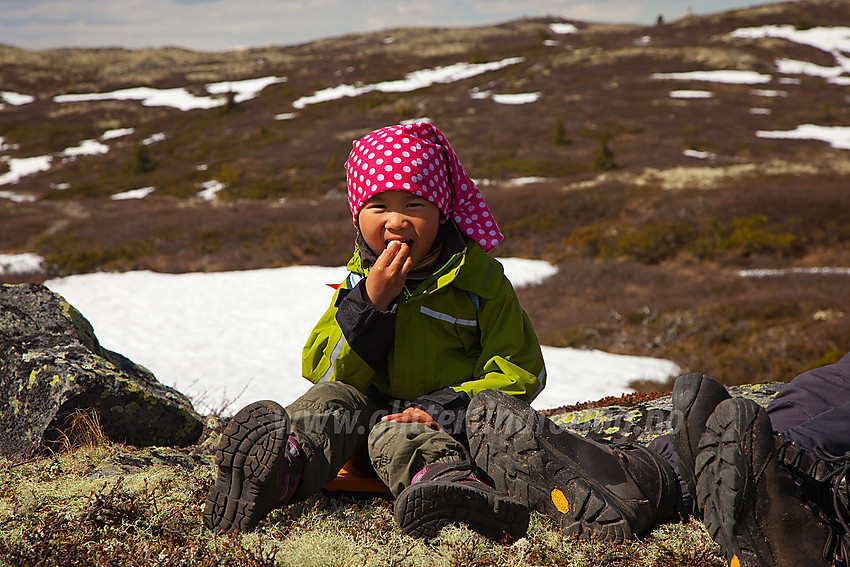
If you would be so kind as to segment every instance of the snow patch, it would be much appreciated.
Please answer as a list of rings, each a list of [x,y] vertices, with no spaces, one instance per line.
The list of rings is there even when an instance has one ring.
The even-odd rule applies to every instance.
[[[84,140],[76,146],[67,148],[60,154],[63,157],[72,158],[89,155],[102,155],[108,153],[109,147],[95,140]]]
[[[0,185],[11,184],[17,183],[21,178],[29,175],[48,170],[52,161],[52,156],[37,156],[28,158],[12,158],[8,160],[9,171],[7,173],[0,175]]]
[[[121,193],[113,194],[110,198],[113,200],[121,200],[140,199],[144,198],[155,191],[155,187],[149,186],[136,189],[126,191]]]
[[[779,73],[789,75],[803,75],[830,79],[838,77],[843,74],[844,70],[839,67],[826,67],[809,62],[789,59],[777,59],[775,62]]]
[[[546,279],[556,274],[558,270],[558,267],[544,261],[520,258],[498,258],[499,262],[503,265],[505,271],[514,287],[519,288],[542,283]]]
[[[135,132],[134,128],[121,128],[117,129],[113,129],[105,131],[101,136],[101,141],[106,141],[122,137],[133,134]]]
[[[0,199],[4,199],[9,200],[16,203],[33,202],[37,200],[36,196],[30,195],[22,194],[9,191],[0,191]]]
[[[499,104],[516,105],[526,104],[536,102],[541,96],[541,92],[527,93],[499,94],[495,94],[487,90],[482,91],[475,87],[470,92],[470,98],[477,100],[481,100],[490,99]]]
[[[18,144],[7,144],[4,137],[0,135],[0,152],[4,151],[21,149]]]
[[[59,95],[53,98],[54,102],[61,103],[82,102],[112,100],[130,100],[139,101],[145,106],[163,106],[176,108],[183,111],[199,109],[208,109],[224,106],[227,102],[226,97],[221,96],[229,93],[235,93],[234,101],[238,103],[255,97],[266,87],[272,84],[286,81],[286,77],[265,77],[255,79],[205,84],[206,91],[214,96],[198,96],[191,93],[185,88],[158,89],[149,87],[139,87],[124,89],[103,93],[90,93]]]
[[[556,34],[562,35],[574,33],[578,31],[578,29],[575,25],[568,23],[551,23],[549,27],[552,32]]]
[[[491,95],[492,100],[498,104],[513,105],[521,105],[536,102],[541,96],[541,92],[533,92],[531,93],[499,94],[495,94]]]
[[[206,201],[211,201],[216,199],[218,193],[225,188],[226,185],[216,180],[209,180],[211,181],[204,182],[200,184],[203,190],[197,193],[197,196]]]
[[[781,139],[816,140],[829,143],[833,148],[840,149],[850,149],[850,127],[838,126],[824,126],[809,124],[804,124],[796,127],[794,130],[784,131],[757,131],[756,136],[760,138]]]
[[[712,160],[717,158],[716,154],[706,151],[700,151],[691,149],[687,149],[682,152],[686,157],[690,157],[700,159],[708,159]]]
[[[154,134],[147,138],[142,141],[143,145],[151,145],[165,140],[166,136],[164,132],[160,132]]]
[[[714,94],[710,91],[700,90],[674,90],[669,93],[670,98],[683,99],[705,99],[712,98]]]
[[[438,83],[442,84],[454,82],[523,62],[524,57],[513,57],[494,62],[476,64],[462,63],[411,72],[403,79],[364,85],[356,85],[344,84],[320,90],[311,95],[299,98],[292,103],[293,107],[300,110],[309,105],[336,100],[347,97],[355,97],[375,91],[384,92],[409,92],[428,87]]]
[[[32,253],[24,253],[22,254],[0,254],[0,274],[5,275],[19,275],[40,273],[44,271],[45,263],[44,259],[40,256]]]
[[[286,82],[288,78],[284,77],[269,76],[260,78],[205,84],[206,91],[214,95],[222,95],[234,93],[234,102],[239,103],[255,98],[262,90],[271,85]]]
[[[35,101],[35,96],[8,91],[0,91],[0,98],[6,103],[15,106],[19,106],[29,104]]]
[[[544,177],[528,176],[526,177],[522,177],[506,180],[478,179],[474,179],[473,181],[478,187],[501,186],[517,187],[546,182],[550,180]]]
[[[669,73],[654,73],[650,76],[654,79],[665,80],[687,80],[733,84],[760,84],[770,82],[773,76],[752,71],[730,70],[714,70],[712,71],[700,71]]]
[[[850,77],[841,75],[850,74],[850,57],[846,54],[850,53],[850,27],[839,26],[825,27],[816,27],[804,30],[800,30],[790,25],[767,25],[753,28],[741,28],[730,33],[732,37],[756,39],[765,38],[782,38],[798,44],[810,46],[830,54],[835,60],[835,67],[825,67],[807,62],[785,59],[777,59],[776,64],[780,73],[789,74],[801,74],[825,78],[830,82],[842,85],[850,84]]]
[[[776,269],[756,269],[740,270],[737,272],[738,276],[748,278],[755,278],[774,277],[794,274],[811,275],[846,275],[850,276],[850,268],[840,267],[794,267],[796,268]]]

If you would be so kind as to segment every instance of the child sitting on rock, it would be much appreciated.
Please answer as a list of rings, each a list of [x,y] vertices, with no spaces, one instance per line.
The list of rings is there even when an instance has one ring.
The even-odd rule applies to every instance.
[[[545,369],[537,337],[498,261],[487,254],[503,238],[479,191],[464,171],[447,139],[430,123],[385,127],[356,140],[346,165],[349,204],[357,230],[355,252],[348,264],[349,274],[311,334],[303,352],[303,375],[316,384],[286,409],[271,401],[256,402],[240,410],[225,429],[216,456],[218,475],[208,494],[203,522],[212,530],[251,530],[273,509],[309,498],[337,475],[343,465],[364,447],[375,471],[396,498],[393,512],[402,530],[417,537],[433,537],[447,523],[460,522],[491,538],[520,538],[527,528],[529,513],[525,506],[485,484],[475,473],[466,441],[465,412],[472,396],[483,389],[499,390],[529,403],[545,385]]]

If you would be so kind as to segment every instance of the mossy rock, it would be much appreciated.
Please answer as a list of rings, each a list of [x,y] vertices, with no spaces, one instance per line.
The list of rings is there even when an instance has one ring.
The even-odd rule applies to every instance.
[[[672,408],[671,397],[667,395],[653,400],[627,405],[614,405],[564,412],[549,416],[556,424],[593,439],[615,442],[630,442],[647,443],[654,438],[671,432],[673,427],[671,420]],[[765,383],[734,386],[727,388],[732,396],[751,398],[765,408],[773,397],[788,383],[782,382]]]
[[[25,460],[40,451],[45,444],[74,441],[66,436],[79,410],[95,411],[103,432],[112,440],[141,446],[156,445],[188,445],[196,442],[203,429],[203,422],[186,396],[159,382],[149,370],[116,353],[102,348],[86,318],[59,295],[38,283],[0,286],[0,456]]]

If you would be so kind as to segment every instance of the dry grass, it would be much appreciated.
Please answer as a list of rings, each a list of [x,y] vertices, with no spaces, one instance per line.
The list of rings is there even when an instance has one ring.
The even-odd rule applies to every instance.
[[[110,442],[101,425],[99,412],[93,408],[77,408],[66,418],[66,426],[59,431],[58,439],[52,443],[51,449],[60,452],[67,452],[73,449],[82,447],[91,448],[102,446],[108,446]]]

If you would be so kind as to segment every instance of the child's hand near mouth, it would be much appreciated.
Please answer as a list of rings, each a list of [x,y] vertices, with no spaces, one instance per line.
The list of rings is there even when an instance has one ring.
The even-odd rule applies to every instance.
[[[414,264],[410,255],[410,248],[407,243],[399,241],[391,241],[385,250],[383,250],[368,273],[365,284],[365,298],[372,306],[381,311],[386,311],[393,299],[401,293],[408,273]]]

